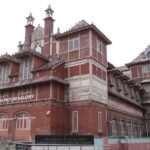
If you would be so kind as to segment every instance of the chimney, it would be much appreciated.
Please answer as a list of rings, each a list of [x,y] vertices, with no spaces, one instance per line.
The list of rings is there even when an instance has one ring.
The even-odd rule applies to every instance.
[[[42,52],[45,56],[47,56],[51,55],[50,51],[52,51],[52,41],[53,27],[54,19],[52,17],[53,13],[53,9],[52,11],[50,4],[46,10],[45,9],[46,14],[46,18],[44,20],[44,48]]]
[[[31,12],[27,18],[26,17],[27,21],[27,25],[25,27],[25,38],[24,45],[24,49],[26,49],[30,48],[31,44],[31,39],[32,33],[34,30],[34,26],[33,25],[34,17],[33,19]]]

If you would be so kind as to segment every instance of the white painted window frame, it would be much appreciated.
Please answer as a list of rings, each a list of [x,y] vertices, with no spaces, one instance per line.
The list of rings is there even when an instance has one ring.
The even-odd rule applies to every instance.
[[[102,133],[102,112],[100,110],[98,113],[98,132],[101,133]]]
[[[8,83],[9,81],[9,80],[8,76],[10,72],[10,68],[9,64],[4,64],[6,65],[2,65],[0,68],[0,83]]]
[[[8,130],[8,119],[7,115],[3,114],[0,114],[0,116],[2,116],[0,119],[0,130]]]
[[[78,111],[73,111],[72,114],[72,131],[73,133],[77,133],[78,131]],[[75,122],[74,118],[75,120],[74,116],[75,118],[75,114],[77,118],[76,117],[76,122]]]
[[[103,45],[102,47],[102,42],[100,42],[97,38],[96,40],[96,51],[100,53],[102,53],[102,49]]]
[[[30,130],[31,124],[31,120],[30,116],[26,116],[26,113],[20,113],[16,115],[16,126],[16,130]],[[22,117],[17,117],[18,115],[22,114]]]
[[[77,50],[80,49],[80,43],[79,36],[78,38],[70,39],[69,38],[68,45],[68,50],[71,51]],[[78,43],[78,47],[76,49],[75,45],[75,42],[77,39]],[[71,50],[70,48],[70,44],[72,41],[72,45],[73,43]]]
[[[31,74],[32,66],[32,60],[29,58],[25,59],[23,59],[21,60],[20,69],[20,80],[22,80],[32,78],[32,72]]]

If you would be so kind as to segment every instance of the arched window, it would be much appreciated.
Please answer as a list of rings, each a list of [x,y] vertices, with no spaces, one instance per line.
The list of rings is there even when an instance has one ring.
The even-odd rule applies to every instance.
[[[118,120],[114,119],[111,121],[112,127],[112,136],[118,136],[118,126],[117,121]]]
[[[132,126],[131,122],[128,122],[127,127],[128,136],[131,137],[132,137]]]
[[[25,129],[30,129],[31,121],[30,114],[25,112],[23,112],[16,115],[16,129],[20,130]]]
[[[138,135],[138,130],[136,122],[133,126],[133,133],[134,137],[137,137]]]
[[[126,129],[125,122],[122,120],[120,123],[120,130],[121,136],[125,136],[126,134]]]
[[[7,130],[8,128],[8,116],[4,114],[0,114],[0,130]]]

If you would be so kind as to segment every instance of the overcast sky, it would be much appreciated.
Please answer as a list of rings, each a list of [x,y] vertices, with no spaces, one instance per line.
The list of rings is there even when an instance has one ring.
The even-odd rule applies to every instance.
[[[55,20],[55,33],[58,27],[59,27],[62,32],[66,30],[82,19],[86,20],[89,24],[93,22],[113,43],[108,47],[108,60],[116,66],[120,66],[131,61],[145,49],[150,43],[150,0],[42,0],[44,1],[38,0],[5,0],[1,1],[0,8],[0,42],[0,54],[8,53],[11,54],[17,52],[17,46],[19,41],[24,41],[24,27],[26,24],[26,18],[31,11],[35,19],[34,24],[35,28],[39,24],[43,27],[43,19],[45,18],[45,14],[44,10],[47,8],[50,3],[52,8],[55,11],[53,17]]]

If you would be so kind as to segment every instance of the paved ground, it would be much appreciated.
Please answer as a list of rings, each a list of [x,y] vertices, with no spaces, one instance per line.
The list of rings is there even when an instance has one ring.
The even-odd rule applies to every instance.
[[[16,150],[15,144],[14,144],[7,142],[0,142],[0,150]]]

